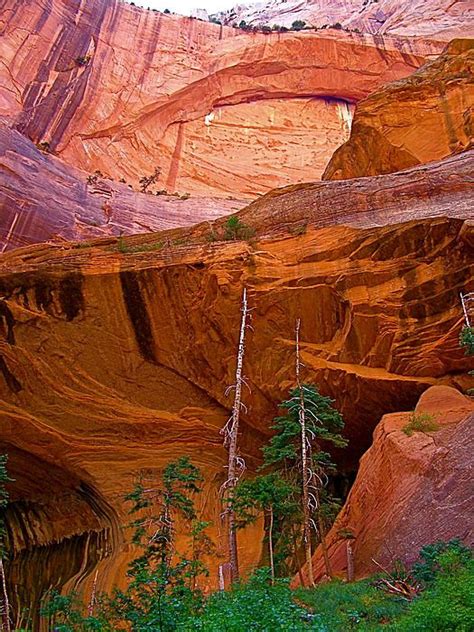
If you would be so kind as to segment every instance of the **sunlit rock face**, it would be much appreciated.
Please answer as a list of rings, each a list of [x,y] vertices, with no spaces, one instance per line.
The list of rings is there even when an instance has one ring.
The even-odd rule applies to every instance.
[[[474,141],[474,121],[473,117],[474,87],[472,72],[474,65],[474,40],[460,39],[451,42],[440,57],[428,63],[408,78],[389,84],[358,104],[356,110],[350,139],[335,152],[323,175],[323,179],[341,179],[395,172],[405,168],[435,160],[464,151],[472,146]]]
[[[88,247],[40,245],[5,253],[0,261],[0,413],[1,451],[11,454],[12,500],[8,521],[13,557],[8,569],[12,583],[21,578],[21,594],[36,600],[43,585],[78,587],[88,596],[96,571],[99,590],[124,580],[126,565],[133,553],[120,527],[130,521],[122,498],[140,472],[155,481],[167,461],[186,454],[202,469],[206,480],[199,505],[204,519],[212,520],[217,551],[210,559],[209,588],[216,586],[217,565],[226,559],[220,520],[219,488],[225,477],[225,453],[219,431],[228,418],[232,400],[224,392],[234,379],[242,287],[248,288],[253,330],[248,333],[244,369],[250,389],[244,396],[248,409],[242,416],[241,450],[250,472],[255,470],[277,406],[294,382],[294,330],[296,318],[302,318],[302,356],[305,380],[316,382],[324,393],[332,396],[346,417],[350,449],[337,457],[343,474],[353,472],[360,454],[369,447],[371,433],[383,412],[412,409],[422,392],[436,384],[468,386],[462,375],[470,365],[457,344],[462,318],[458,293],[472,282],[471,232],[467,174],[472,168],[472,156],[468,152],[434,165],[391,176],[300,186],[270,194],[240,214],[256,231],[255,242],[220,242],[225,220],[213,223],[217,241],[209,242],[210,225],[125,239],[125,249],[109,238]],[[258,526],[239,535],[243,570],[257,563],[262,552]],[[187,527],[178,525],[179,547],[187,547]],[[166,245],[151,252],[157,241]],[[349,214],[349,200],[356,200]]]
[[[147,194],[131,189],[129,185],[103,177],[88,178],[88,174],[39,149],[19,132],[0,122],[0,253],[32,243],[48,241],[60,245],[62,240],[85,241],[98,237],[142,233],[188,225],[205,220],[211,220],[239,210],[247,204],[244,200]]]
[[[439,540],[459,538],[472,547],[474,543],[472,501],[470,493],[470,482],[472,478],[474,438],[473,434],[474,402],[457,391],[445,386],[436,386],[427,390],[416,405],[415,414],[430,415],[438,430],[427,432],[417,432],[408,437],[403,430],[410,420],[410,413],[397,413],[384,416],[374,433],[373,444],[361,460],[359,472],[345,504],[327,538],[333,570],[337,575],[345,576],[347,567],[346,540],[341,536],[351,532],[356,577],[367,576],[379,570],[373,560],[388,568],[397,560],[409,565],[414,562],[421,547]],[[314,555],[315,578],[320,579],[326,575],[321,552],[319,548]],[[302,576],[307,579],[306,568]]]
[[[123,178],[138,188],[139,178],[161,168],[157,189],[208,196],[252,198],[275,187],[319,178],[333,151],[348,138],[353,105],[386,82],[406,76],[443,48],[438,41],[366,36],[341,32],[252,34],[194,19],[144,10],[116,0],[92,0],[84,4],[62,0],[29,0],[20,3],[7,0],[2,16],[2,62],[0,69],[0,116],[36,143],[48,143],[50,150],[67,163],[91,173],[97,169],[116,180]]]
[[[472,7],[469,2],[446,0],[305,0],[263,0],[256,3],[238,3],[234,8],[216,15],[226,24],[238,24],[243,20],[252,25],[279,25],[290,27],[295,20],[304,21],[309,26],[319,28],[335,27],[377,34],[393,34],[415,36],[433,36],[447,40],[457,36],[467,37],[474,34],[473,24],[474,16]]]

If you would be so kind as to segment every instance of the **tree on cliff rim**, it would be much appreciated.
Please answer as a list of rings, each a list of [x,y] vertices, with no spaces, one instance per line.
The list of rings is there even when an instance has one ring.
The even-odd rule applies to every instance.
[[[315,385],[301,383],[300,338],[300,321],[296,327],[296,375],[297,387],[290,392],[290,398],[280,405],[287,413],[276,418],[272,427],[277,431],[264,450],[265,466],[274,467],[285,477],[297,482],[301,492],[301,503],[303,515],[302,527],[304,548],[310,586],[314,584],[312,561],[312,541],[311,534],[313,530],[319,535],[327,574],[331,577],[332,571],[325,541],[325,537],[329,520],[334,511],[336,500],[325,490],[328,480],[328,474],[336,472],[336,465],[332,462],[330,454],[322,449],[321,442],[330,443],[337,447],[346,447],[347,441],[341,434],[345,424],[340,413],[332,406],[333,400],[320,394]]]

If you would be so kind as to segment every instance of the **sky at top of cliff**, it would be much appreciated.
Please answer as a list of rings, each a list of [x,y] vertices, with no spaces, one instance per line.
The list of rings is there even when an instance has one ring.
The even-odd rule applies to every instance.
[[[188,15],[192,12],[201,9],[206,10],[209,14],[228,9],[235,5],[235,0],[133,0],[134,4],[147,8],[156,9],[160,11],[167,9],[171,12],[184,15]]]

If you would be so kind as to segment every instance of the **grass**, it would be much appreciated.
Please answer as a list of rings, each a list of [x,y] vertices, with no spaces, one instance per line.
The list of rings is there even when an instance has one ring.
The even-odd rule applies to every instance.
[[[130,253],[157,251],[161,250],[165,245],[162,241],[158,242],[146,244],[140,244],[133,246],[128,245],[123,238],[124,237],[119,237],[117,244],[117,250],[121,253],[125,254]]]
[[[436,421],[434,415],[427,413],[416,413],[414,410],[410,415],[408,422],[402,429],[405,434],[410,437],[416,432],[432,432],[439,429],[439,425]]]

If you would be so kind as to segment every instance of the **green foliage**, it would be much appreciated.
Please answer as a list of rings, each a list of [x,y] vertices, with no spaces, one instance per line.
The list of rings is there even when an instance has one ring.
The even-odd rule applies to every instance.
[[[416,432],[432,432],[438,430],[439,426],[432,414],[428,413],[416,413],[414,410],[410,415],[408,422],[401,430],[408,436],[412,436]]]
[[[258,476],[251,480],[243,480],[237,486],[232,497],[232,505],[236,515],[239,527],[243,527],[255,521],[259,514],[264,511],[272,509],[274,516],[277,520],[295,511],[295,505],[294,498],[297,491],[292,483],[284,479],[276,471],[269,474]]]
[[[255,236],[255,229],[249,226],[244,223],[236,216],[230,216],[227,220],[224,227],[224,231],[223,240],[248,240]]]
[[[187,632],[241,632],[248,631],[271,632],[277,631],[286,632],[290,630],[294,632],[309,630],[304,621],[307,614],[304,609],[293,601],[292,594],[287,580],[277,580],[274,586],[270,586],[270,574],[268,568],[262,568],[257,570],[249,580],[247,584],[237,585],[232,591],[216,593],[209,598],[201,614],[189,622],[187,626],[183,628]]]
[[[459,553],[452,550],[448,550],[437,556],[438,572],[430,581],[427,589],[418,598],[414,600],[405,614],[388,628],[396,632],[446,632],[450,631],[463,632],[471,632],[474,619],[474,562],[472,558],[468,560],[464,552]]]
[[[75,593],[66,596],[60,595],[57,591],[53,591],[48,595],[44,605],[41,609],[41,616],[49,622],[48,628],[58,632],[86,632],[99,631],[101,632],[105,629],[103,624],[94,617],[84,617],[82,614],[82,604]]]
[[[340,581],[334,581],[319,585],[314,589],[296,589],[295,594],[296,599],[311,610],[313,624],[310,629],[328,632],[343,632],[354,629],[361,630],[379,630],[383,623],[396,617],[403,612],[405,605],[401,600],[385,593],[372,586],[369,580],[361,581],[347,584]]]
[[[299,389],[293,389],[290,393],[290,398],[282,403],[281,408],[286,410],[286,415],[276,417],[272,426],[277,432],[263,450],[266,466],[277,465],[283,467],[292,467],[299,457],[300,443],[300,426],[298,414],[299,408]],[[339,447],[344,447],[348,444],[341,434],[344,427],[344,422],[341,414],[332,405],[334,400],[320,394],[316,386],[309,384],[302,384],[305,404],[307,427],[313,438],[313,444],[321,440]],[[327,471],[334,471],[335,467],[331,460],[330,454],[318,449],[313,455],[316,463]]]
[[[299,31],[304,29],[307,23],[301,20],[297,20],[292,23],[291,28],[294,30]]]
[[[440,572],[445,572],[450,569],[452,571],[460,567],[466,566],[472,558],[472,551],[467,547],[458,539],[453,539],[449,541],[438,541],[432,544],[424,546],[420,551],[419,560],[414,565],[412,569],[412,574],[415,579],[426,584],[431,583]]]
[[[474,328],[472,327],[465,326],[462,330],[459,337],[459,342],[460,346],[464,348],[465,352],[465,355],[474,355]]]
[[[152,175],[146,176],[142,176],[139,180],[140,185],[140,189],[142,193],[147,193],[149,187],[157,182],[161,173],[161,168],[156,166]]]

